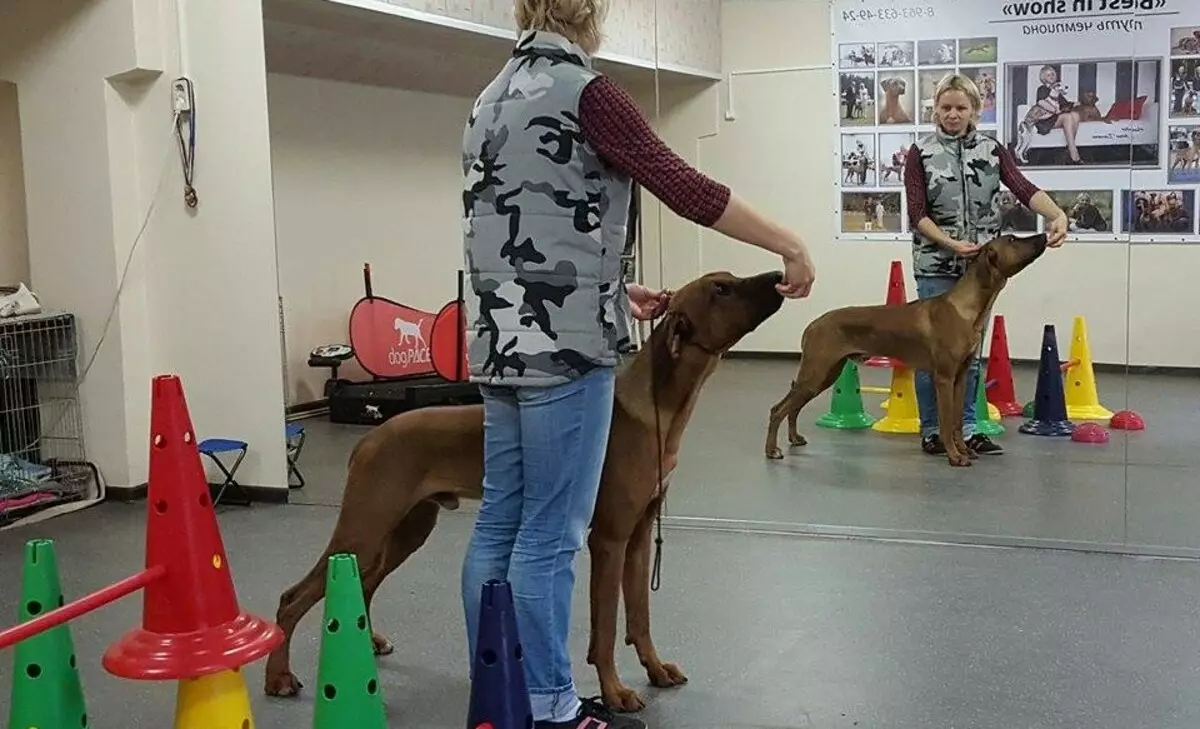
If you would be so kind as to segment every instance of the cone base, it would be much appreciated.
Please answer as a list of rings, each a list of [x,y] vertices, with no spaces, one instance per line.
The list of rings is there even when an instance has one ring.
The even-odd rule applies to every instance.
[[[1075,429],[1075,424],[1069,421],[1056,421],[1032,419],[1027,421],[1018,427],[1019,432],[1026,434],[1039,436],[1058,437],[1071,436]]]
[[[999,402],[993,403],[989,402],[989,405],[996,407],[1001,417],[1015,417],[1023,415],[1023,406],[1014,400],[1009,402]]]
[[[994,420],[980,421],[975,424],[975,433],[991,437],[1002,435],[1007,432],[1005,426]]]
[[[248,693],[241,671],[227,670],[193,679],[180,680],[177,690],[174,729],[255,729]]]
[[[1099,421],[1112,419],[1113,413],[1099,404],[1091,405],[1082,405],[1074,406],[1067,404],[1067,417],[1072,420],[1094,420]]]
[[[815,424],[820,427],[834,429],[848,429],[852,430],[870,428],[875,422],[875,418],[866,412],[848,413],[835,413],[829,412],[816,419]]]
[[[920,423],[919,418],[893,418],[888,415],[871,426],[874,431],[895,434],[920,434]]]
[[[283,642],[283,633],[277,625],[247,613],[241,613],[231,621],[196,632],[180,634],[158,634],[139,628],[127,632],[104,653],[102,665],[111,675],[132,680],[162,680],[181,679],[227,671],[253,662],[270,653]]]

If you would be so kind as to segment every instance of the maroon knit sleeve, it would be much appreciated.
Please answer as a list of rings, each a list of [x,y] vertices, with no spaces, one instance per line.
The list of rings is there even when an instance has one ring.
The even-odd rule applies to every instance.
[[[909,147],[906,157],[904,176],[904,182],[906,194],[906,207],[911,231],[917,231],[919,221],[927,215],[927,190],[925,173],[918,146],[914,144]]]
[[[1003,144],[997,144],[1001,179],[1003,183],[1026,207],[1030,206],[1032,197],[1041,189],[1027,179],[1020,170],[1011,152]]]
[[[668,147],[655,133],[630,96],[608,77],[599,76],[585,87],[580,99],[579,108],[581,129],[586,139],[605,162],[633,179],[680,216],[705,227],[711,227],[722,215],[730,198],[730,189],[699,172]]]

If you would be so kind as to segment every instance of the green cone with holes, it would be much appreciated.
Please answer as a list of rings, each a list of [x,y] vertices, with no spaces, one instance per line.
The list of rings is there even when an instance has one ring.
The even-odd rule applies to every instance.
[[[23,640],[14,647],[14,665],[8,729],[86,729],[88,723],[83,692],[79,676],[69,622]],[[52,610],[64,603],[53,541],[40,539],[27,542],[25,546],[18,620],[22,623]]]
[[[328,558],[323,622],[319,656],[313,725],[314,729],[387,729],[387,723],[371,637],[371,629],[367,618],[360,575],[356,557],[352,554],[334,554]]]
[[[862,429],[871,427],[876,419],[865,411],[861,393],[861,387],[858,369],[854,360],[847,359],[839,376],[834,385],[830,410],[816,420],[816,425],[826,428],[839,429]]]

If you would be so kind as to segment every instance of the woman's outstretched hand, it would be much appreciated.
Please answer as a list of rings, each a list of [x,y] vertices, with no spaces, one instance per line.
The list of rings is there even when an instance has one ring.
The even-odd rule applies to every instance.
[[[649,321],[661,315],[666,309],[669,304],[672,292],[668,290],[654,291],[640,284],[628,284],[627,291],[631,306],[631,312],[636,319],[643,321]]]

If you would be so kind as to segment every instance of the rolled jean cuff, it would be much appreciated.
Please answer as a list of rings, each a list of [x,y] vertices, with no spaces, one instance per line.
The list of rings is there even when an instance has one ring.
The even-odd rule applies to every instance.
[[[569,721],[577,716],[581,704],[575,687],[572,683],[563,688],[529,692],[532,714],[535,722],[544,721],[556,723]]]

